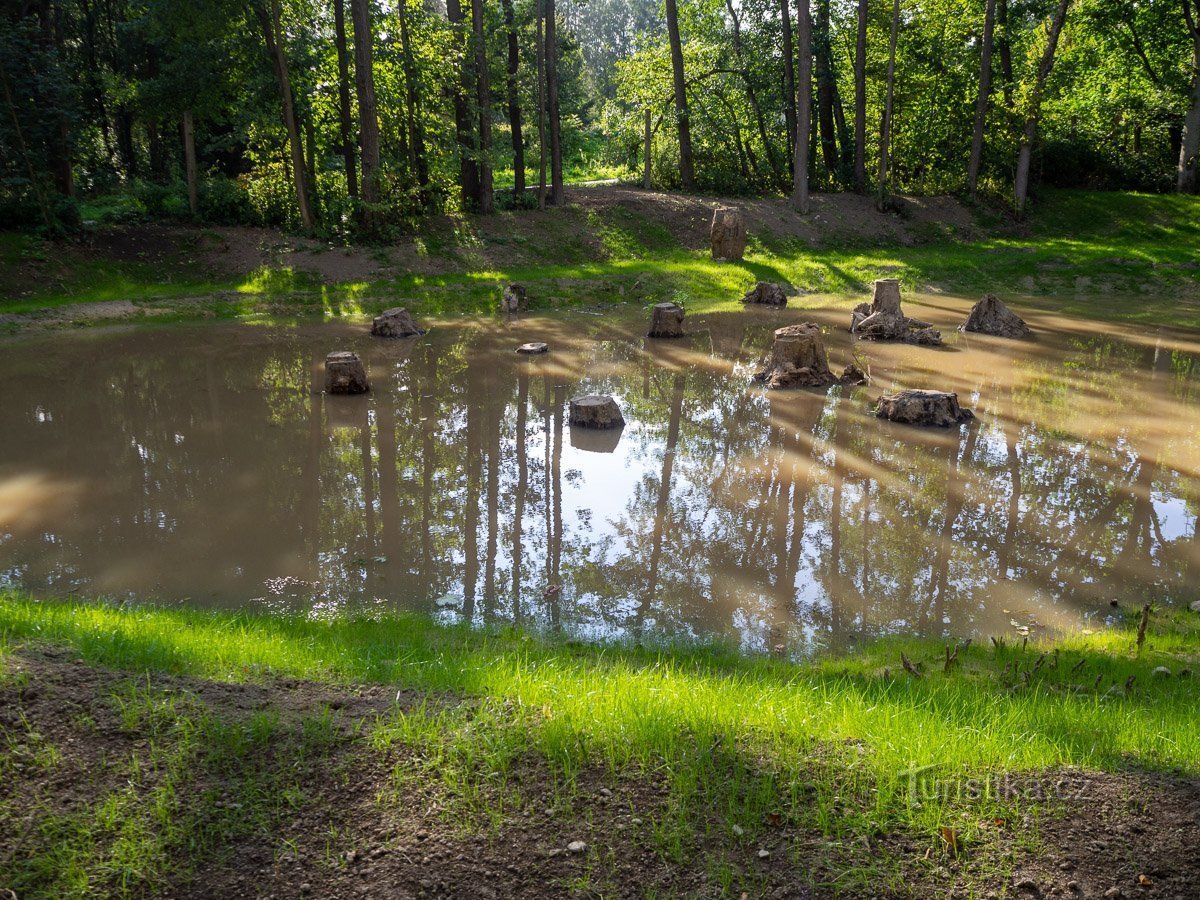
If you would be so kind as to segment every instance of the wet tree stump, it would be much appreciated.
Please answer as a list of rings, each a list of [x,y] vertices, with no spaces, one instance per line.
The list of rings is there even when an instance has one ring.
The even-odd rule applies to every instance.
[[[412,316],[406,309],[397,307],[385,311],[374,319],[370,333],[375,336],[389,338],[399,338],[420,335],[426,333],[417,324]]]
[[[548,344],[544,342],[528,342],[517,347],[515,352],[525,355],[535,355],[547,353],[549,349]]]
[[[1014,339],[1020,339],[1030,337],[1032,332],[1024,320],[1011,311],[1005,304],[992,294],[987,294],[973,307],[966,321],[960,327],[960,331],[978,333]]]
[[[574,427],[601,429],[619,428],[625,424],[621,411],[613,397],[606,395],[586,395],[570,399],[569,404],[569,424]]]
[[[902,310],[898,278],[876,280],[873,284],[873,297],[871,303],[860,304],[852,314],[851,332],[866,340],[891,341],[927,345],[942,345],[941,334],[928,323],[905,316]]]
[[[752,376],[754,381],[766,384],[768,388],[803,387],[826,387],[838,381],[829,368],[819,326],[812,322],[778,328],[774,333],[774,340],[767,366]]]
[[[528,295],[526,287],[517,283],[509,283],[503,290],[501,302],[501,308],[503,312],[511,314],[526,311],[528,307]]]
[[[325,389],[328,394],[359,394],[368,392],[370,388],[364,364],[356,353],[349,351],[336,351],[327,355],[325,362]]]
[[[780,284],[765,282],[759,282],[742,297],[740,302],[744,304],[759,304],[780,307],[785,307],[787,303],[787,295],[786,288]]]
[[[962,408],[955,393],[927,390],[910,389],[881,397],[876,412],[877,417],[904,424],[948,428],[963,424],[975,418],[971,410]]]
[[[717,260],[737,261],[743,258],[746,245],[747,234],[744,216],[739,209],[732,207],[718,207],[714,211],[710,232],[712,259]]]
[[[684,335],[683,324],[685,313],[681,306],[671,302],[663,302],[655,305],[652,309],[651,319],[648,336],[652,338],[676,338]]]

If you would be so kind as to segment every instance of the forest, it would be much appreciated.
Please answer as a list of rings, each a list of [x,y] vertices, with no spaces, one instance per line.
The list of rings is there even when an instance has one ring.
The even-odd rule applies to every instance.
[[[8,0],[0,17],[0,226],[69,230],[82,220],[113,221],[143,217],[275,226],[317,234],[382,238],[431,213],[562,204],[564,183],[618,178],[664,189],[727,195],[781,195],[806,212],[810,193],[850,191],[872,195],[884,209],[892,192],[986,198],[1022,210],[1041,186],[1196,193],[1200,139],[1200,0],[933,0],[776,2],[772,0],[526,0],[418,2],[411,0]]]

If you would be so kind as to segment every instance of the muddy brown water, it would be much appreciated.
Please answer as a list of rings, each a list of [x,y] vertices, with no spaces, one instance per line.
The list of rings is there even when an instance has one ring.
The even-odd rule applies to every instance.
[[[748,381],[776,326],[811,319],[825,325],[831,365],[839,372],[854,353],[844,309],[748,311],[688,317],[688,338],[648,341],[640,309],[477,323],[439,322],[424,339],[372,340],[360,324],[177,326],[48,334],[0,342],[0,582],[47,594],[79,593],[223,608],[267,608],[325,615],[392,609],[425,611],[451,621],[514,622],[590,636],[722,637],[751,650],[849,643],[873,634],[984,635],[1099,625],[1111,612],[1110,599],[1183,604],[1199,597],[1200,335],[1063,318],[1022,310],[1040,336],[1027,343],[956,334],[969,303],[941,296],[907,299],[909,312],[943,327],[947,349],[857,344],[875,379],[870,388],[768,392]],[[961,431],[927,431],[879,422],[868,409],[880,393],[903,387],[954,389],[979,420]],[[374,389],[367,397],[323,396],[320,361],[330,349],[356,349],[367,362]],[[612,392],[629,423],[619,434],[572,431],[565,413],[569,396]],[[518,343],[547,340],[548,356],[518,357]]]

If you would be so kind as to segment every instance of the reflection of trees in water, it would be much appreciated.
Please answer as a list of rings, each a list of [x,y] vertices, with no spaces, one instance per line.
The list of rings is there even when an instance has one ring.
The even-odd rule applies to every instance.
[[[1200,549],[1195,523],[1197,454],[1184,423],[1161,421],[1130,404],[1177,413],[1200,399],[1196,370],[1188,354],[1097,338],[1014,362],[1016,381],[998,376],[977,386],[982,421],[967,431],[931,434],[878,422],[867,414],[865,393],[764,392],[749,387],[729,360],[745,358],[745,341],[763,347],[770,328],[711,319],[711,332],[669,344],[624,340],[582,342],[581,356],[513,359],[510,335],[487,330],[378,346],[370,358],[374,390],[369,398],[324,398],[318,391],[326,339],[288,334],[190,354],[120,338],[73,350],[92,355],[46,371],[6,372],[14,402],[0,409],[0,425],[46,473],[87,481],[73,516],[43,532],[14,534],[0,544],[1,567],[36,590],[119,583],[142,595],[199,598],[197,578],[229,604],[264,595],[263,585],[283,575],[311,583],[330,609],[386,603],[427,610],[445,593],[461,594],[461,615],[472,621],[516,621],[616,633],[727,634],[759,649],[813,640],[840,643],[886,629],[955,634],[1005,625],[1007,608],[1044,619],[1105,606],[1114,592],[1137,584],[1156,596],[1192,599]],[[617,450],[626,470],[610,485],[600,484],[595,470],[564,460],[564,403],[581,386],[619,394],[629,422]],[[1165,527],[1163,503],[1187,503],[1185,526]],[[296,589],[273,601],[306,608],[313,592]],[[61,381],[100,372],[107,390]],[[36,408],[52,421],[31,426]]]

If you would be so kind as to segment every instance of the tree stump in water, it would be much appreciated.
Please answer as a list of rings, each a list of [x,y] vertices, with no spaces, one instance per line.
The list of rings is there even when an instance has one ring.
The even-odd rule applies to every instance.
[[[724,260],[737,261],[743,258],[746,245],[746,227],[744,217],[739,209],[731,207],[718,207],[714,211],[710,232],[711,251],[713,260]]]
[[[654,338],[673,338],[683,336],[683,330],[684,310],[677,304],[670,302],[663,302],[655,305],[652,309],[651,321],[648,336]]]
[[[987,294],[973,307],[967,319],[959,329],[964,332],[971,332],[1016,339],[1027,338],[1033,333],[1024,320],[1011,311],[1005,304],[992,294]]]
[[[548,344],[544,342],[530,342],[520,345],[516,350],[517,353],[527,355],[534,355],[547,353],[549,349]]]
[[[829,369],[819,326],[812,322],[778,328],[774,333],[774,340],[767,366],[752,376],[754,381],[766,383],[768,388],[800,387],[824,387],[834,384],[837,380]]]
[[[569,404],[569,424],[573,427],[604,429],[622,427],[625,423],[618,404],[610,395],[586,395],[570,399]]]
[[[327,355],[325,362],[325,388],[329,394],[361,394],[370,390],[364,365],[356,353],[348,351],[336,351]]]
[[[375,336],[390,338],[396,338],[420,335],[426,333],[417,324],[410,313],[406,309],[397,307],[387,310],[373,319],[371,334]]]
[[[866,340],[895,341],[915,344],[938,345],[942,343],[941,335],[929,323],[907,317],[902,310],[898,279],[877,279],[873,284],[873,298],[870,304],[862,303],[853,311],[851,331]]]
[[[503,290],[501,305],[502,311],[511,314],[528,310],[528,297],[527,290],[523,285],[516,283],[509,283]]]
[[[877,417],[904,424],[947,428],[962,424],[975,418],[971,410],[960,407],[957,394],[939,391],[910,389],[881,397],[876,412]]]
[[[781,307],[787,306],[787,295],[785,287],[779,284],[764,282],[759,282],[742,297],[740,302],[747,304],[760,304]]]

